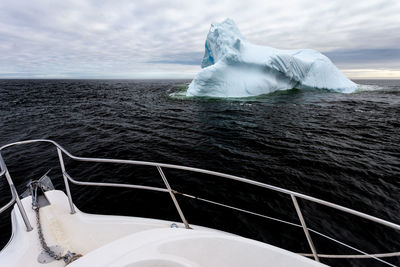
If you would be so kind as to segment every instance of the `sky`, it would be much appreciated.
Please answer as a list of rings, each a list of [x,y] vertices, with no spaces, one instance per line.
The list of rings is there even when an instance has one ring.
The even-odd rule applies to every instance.
[[[333,0],[329,1],[313,0],[299,0],[227,1],[223,0],[201,1],[179,1],[89,0],[0,0],[0,78],[125,78],[129,79],[142,78],[181,78],[190,79],[199,71],[206,38],[211,22],[219,22],[227,18],[233,19],[244,36],[253,43],[284,49],[313,48],[325,54],[350,78],[400,78],[400,0]]]

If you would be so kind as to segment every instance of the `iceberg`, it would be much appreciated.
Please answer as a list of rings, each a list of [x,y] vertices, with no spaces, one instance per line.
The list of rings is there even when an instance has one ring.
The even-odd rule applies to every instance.
[[[337,92],[346,93],[354,92],[357,88],[356,84],[345,77],[329,59],[318,51],[310,49],[292,50],[285,50],[264,46],[257,45],[247,41],[238,29],[233,20],[227,18],[224,22],[212,24],[205,43],[205,51],[201,64],[202,70],[198,73],[190,84],[186,93],[187,96],[235,97],[247,97],[270,93],[278,90],[301,89],[325,89]]]

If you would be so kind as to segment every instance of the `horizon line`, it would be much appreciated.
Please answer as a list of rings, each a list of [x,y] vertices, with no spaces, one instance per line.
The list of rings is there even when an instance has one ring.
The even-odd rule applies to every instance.
[[[195,78],[156,78],[158,77],[150,78],[109,78],[89,77],[0,77],[0,80],[192,80]],[[353,77],[346,77],[352,80],[400,80],[400,77],[357,77],[351,78]]]

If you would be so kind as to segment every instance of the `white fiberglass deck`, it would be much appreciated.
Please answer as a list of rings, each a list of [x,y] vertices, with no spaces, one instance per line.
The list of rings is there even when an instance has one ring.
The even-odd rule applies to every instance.
[[[96,215],[88,214],[81,212],[77,209],[75,214],[70,214],[67,196],[62,191],[54,190],[45,193],[51,204],[40,209],[41,219],[44,235],[49,246],[56,245],[60,246],[64,249],[63,254],[68,250],[78,253],[84,256],[68,265],[72,267],[93,266],[155,267],[160,266],[166,267],[201,266],[215,267],[264,266],[325,266],[325,265],[288,251],[263,243],[212,229],[192,225],[192,229],[185,229],[184,224],[176,223],[179,228],[171,228],[172,222],[160,220],[131,217]],[[39,263],[37,259],[42,250],[39,241],[37,231],[26,231],[22,218],[15,205],[12,215],[13,234],[10,242],[0,253],[0,266],[16,267],[21,266],[45,266],[52,267],[65,266],[64,261],[54,261],[44,264]],[[30,221],[35,222],[35,214],[31,207],[31,197],[21,200]]]

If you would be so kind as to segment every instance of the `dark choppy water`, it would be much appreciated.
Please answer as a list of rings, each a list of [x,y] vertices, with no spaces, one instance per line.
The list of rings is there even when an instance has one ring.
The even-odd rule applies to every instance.
[[[360,210],[400,224],[400,81],[355,81],[367,85],[361,92],[349,94],[309,91],[292,91],[250,99],[221,100],[172,98],[168,96],[189,81],[169,80],[0,80],[0,145],[15,141],[36,138],[54,139],[75,155],[156,161],[198,167],[233,174],[287,188]],[[173,188],[298,223],[290,198],[270,191],[237,184],[218,178],[165,170]],[[194,200],[179,198],[189,222],[237,233],[299,252],[310,252],[302,231],[238,212],[233,212]],[[400,234],[383,227],[378,227],[357,218],[299,200],[309,226],[371,253],[400,251]],[[167,194],[117,189],[106,189],[72,186],[74,201],[80,209],[89,212],[142,216],[175,220],[179,219]],[[18,188],[22,192],[26,179],[38,177],[53,166],[51,175],[57,188],[63,189],[55,150],[47,145],[27,145],[24,150],[8,149],[2,153]],[[114,181],[153,185],[161,185],[157,171],[153,168],[120,166],[109,164],[86,164],[67,161],[67,170],[77,179],[92,181]],[[315,245],[319,253],[354,253],[321,239],[313,235]],[[9,215],[2,214],[0,230],[2,246],[7,242],[10,232]],[[0,205],[4,205],[11,197],[3,178],[0,182]],[[351,261],[351,266],[382,266],[370,260]],[[323,261],[336,266],[346,266],[346,261]],[[398,257],[387,259],[399,266],[400,261]]]

